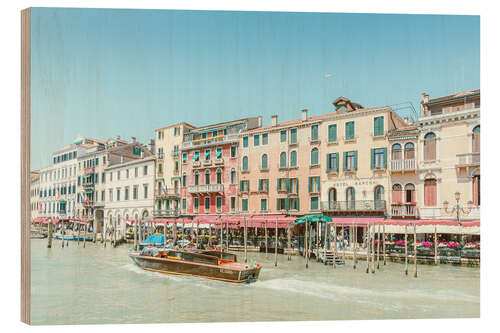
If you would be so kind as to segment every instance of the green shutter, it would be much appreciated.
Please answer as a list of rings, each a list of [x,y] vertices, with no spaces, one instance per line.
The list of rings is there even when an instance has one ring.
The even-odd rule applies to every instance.
[[[320,183],[320,176],[315,177],[317,178],[317,189],[319,193],[321,191],[320,186],[321,186]]]
[[[375,169],[375,150],[373,147],[371,150],[371,168],[372,170]]]
[[[343,152],[343,167],[344,171],[347,170],[347,152]]]
[[[387,149],[385,146],[383,149],[383,166],[385,170],[387,167]]]
[[[354,151],[354,170],[358,170],[358,152],[356,151]]]
[[[290,178],[286,178],[285,182],[286,186],[286,190],[289,194],[290,190]]]
[[[329,125],[328,130],[328,141],[331,142],[336,142],[337,140],[337,125],[335,124],[331,125]]]
[[[290,208],[290,204],[289,200],[291,199],[287,198],[285,200],[285,210],[289,210]]]
[[[240,181],[240,192],[244,191],[243,190],[243,181]]]
[[[335,163],[334,168],[335,166],[335,171],[338,172],[339,170],[339,153],[337,152],[338,153],[334,153],[335,157]]]
[[[277,202],[276,209],[279,210],[280,210],[280,200],[278,197]]]
[[[299,198],[296,198],[296,209],[299,210],[300,210],[299,202]]]

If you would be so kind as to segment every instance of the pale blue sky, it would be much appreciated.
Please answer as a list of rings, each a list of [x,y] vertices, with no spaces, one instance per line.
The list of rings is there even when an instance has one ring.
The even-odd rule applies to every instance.
[[[32,8],[32,82],[32,169],[40,168],[50,163],[51,153],[80,135],[104,139],[118,135],[126,139],[135,136],[143,143],[154,136],[154,129],[181,120],[199,126],[243,117],[261,115],[267,125],[272,114],[279,114],[279,121],[300,118],[300,110],[306,108],[314,115],[332,111],[332,101],[341,94],[367,107],[389,105],[410,101],[418,111],[421,93],[426,92],[434,97],[459,91],[479,88],[480,73],[479,58],[479,16],[399,15],[192,11],[41,8]],[[333,77],[324,79],[326,72]],[[401,110],[404,117],[408,110]]]

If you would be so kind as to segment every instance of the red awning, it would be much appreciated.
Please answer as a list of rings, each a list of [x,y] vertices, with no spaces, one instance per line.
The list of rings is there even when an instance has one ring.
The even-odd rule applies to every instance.
[[[440,226],[457,226],[461,225],[463,227],[480,227],[480,220],[468,221],[461,221],[460,224],[455,220],[433,219],[411,220],[385,219],[383,222],[375,224],[387,225],[410,226],[416,225],[419,226],[433,225]]]
[[[365,227],[370,223],[372,223],[379,224],[385,220],[385,218],[383,217],[332,217],[332,222],[329,223],[331,224],[349,226],[358,226]]]

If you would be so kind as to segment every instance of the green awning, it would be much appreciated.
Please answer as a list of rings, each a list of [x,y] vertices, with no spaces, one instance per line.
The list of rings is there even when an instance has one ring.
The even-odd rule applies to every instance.
[[[321,215],[308,215],[296,219],[295,222],[291,223],[290,222],[290,226],[298,225],[300,224],[304,224],[306,221],[310,223],[325,222],[332,222],[332,218],[327,216]]]
[[[221,149],[218,149],[215,155],[216,159],[217,158],[221,157],[222,151]]]
[[[83,175],[83,178],[87,178],[92,176],[94,174],[91,173]]]
[[[183,154],[183,162],[186,162],[187,160],[187,154]]]
[[[59,201],[59,203],[66,203],[66,201],[62,200],[63,201]]]
[[[216,128],[204,130],[194,132],[194,133],[199,134],[208,133],[212,132],[226,129],[226,127],[218,127],[220,128]]]
[[[203,156],[205,158],[210,155],[210,150],[207,150]]]
[[[199,152],[195,152],[193,158],[194,161],[197,161],[199,158]]]
[[[90,194],[94,192],[93,190],[89,190],[85,191],[86,194]]]
[[[158,178],[155,179],[157,180],[164,180],[164,178],[162,177]]]

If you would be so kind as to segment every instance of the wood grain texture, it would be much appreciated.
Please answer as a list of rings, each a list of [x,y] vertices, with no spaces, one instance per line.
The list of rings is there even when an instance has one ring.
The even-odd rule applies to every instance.
[[[30,324],[31,267],[30,244],[30,167],[30,116],[30,76],[31,72],[30,43],[30,32],[31,28],[30,21],[30,7],[21,11],[21,141],[21,211],[21,321],[27,324]]]

